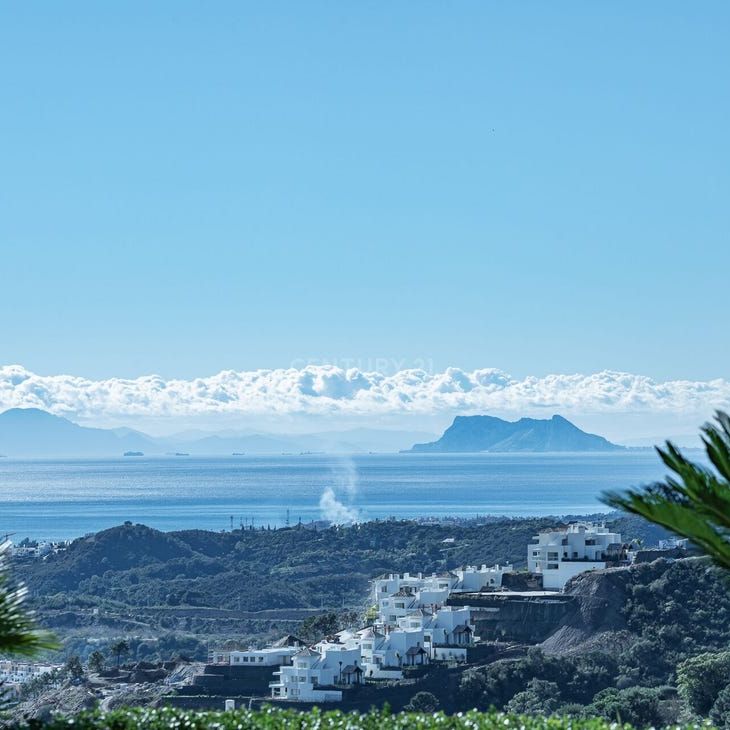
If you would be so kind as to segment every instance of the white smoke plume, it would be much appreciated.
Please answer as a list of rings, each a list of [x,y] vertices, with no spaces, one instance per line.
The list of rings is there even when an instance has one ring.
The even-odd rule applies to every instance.
[[[357,510],[342,503],[337,497],[334,491],[331,487],[326,487],[320,497],[319,504],[320,511],[323,519],[335,524],[351,524],[356,522],[360,519]]]
[[[351,459],[341,458],[332,470],[335,480],[344,493],[344,502],[339,498],[333,487],[326,487],[321,495],[319,503],[322,518],[336,524],[350,524],[360,521],[360,514],[354,505],[358,490],[358,481],[357,470],[354,463]]]

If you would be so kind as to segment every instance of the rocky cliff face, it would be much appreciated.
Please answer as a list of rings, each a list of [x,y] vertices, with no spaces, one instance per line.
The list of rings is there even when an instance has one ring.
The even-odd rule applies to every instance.
[[[472,606],[478,635],[485,639],[538,644],[548,653],[567,653],[599,650],[616,654],[642,635],[654,623],[661,622],[665,607],[678,603],[678,594],[690,593],[693,599],[685,601],[684,614],[674,613],[672,619],[682,625],[701,624],[696,615],[704,603],[709,600],[718,605],[718,612],[730,611],[730,597],[716,571],[701,559],[668,560],[660,559],[650,563],[584,573],[569,581],[564,593],[547,596],[525,594],[515,595],[496,593],[466,594],[452,596],[448,603]],[[707,626],[708,637],[721,635],[713,626]],[[698,644],[706,643],[707,637],[698,636]]]
[[[573,597],[559,594],[550,597],[493,593],[481,593],[479,594],[457,594],[448,600],[449,605],[467,605],[472,607],[476,633],[482,640],[514,642],[536,644],[551,636],[560,625],[575,612]]]
[[[544,651],[558,653],[599,650],[617,653],[644,631],[653,620],[651,611],[661,611],[663,602],[668,604],[676,599],[675,592],[690,590],[696,601],[708,588],[713,589],[720,578],[704,559],[690,558],[681,560],[658,559],[650,563],[637,564],[627,567],[585,573],[574,578],[567,584],[565,593],[573,599],[572,609],[542,644]],[[627,620],[628,608],[638,600],[644,600],[646,610],[643,624]],[[690,616],[683,619],[693,621]]]

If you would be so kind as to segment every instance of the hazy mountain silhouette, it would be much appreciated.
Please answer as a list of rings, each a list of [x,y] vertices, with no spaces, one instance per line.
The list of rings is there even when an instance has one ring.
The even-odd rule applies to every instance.
[[[154,441],[144,434],[128,429],[110,430],[82,427],[68,420],[34,408],[25,409],[15,408],[0,414],[0,454],[15,457],[78,456],[95,456],[120,455],[125,451],[144,451],[154,447]]]
[[[435,442],[415,444],[410,451],[419,453],[428,452],[440,453],[447,452],[550,452],[612,451],[624,449],[600,436],[584,432],[565,418],[555,414],[551,419],[539,419],[525,418],[512,422],[490,416],[458,416],[440,438]]]
[[[142,452],[147,455],[183,452],[192,455],[229,455],[233,453],[278,454],[285,452],[320,451],[332,453],[348,453],[374,451],[396,451],[405,448],[416,439],[433,437],[429,433],[370,429],[353,429],[348,431],[290,435],[268,434],[237,434],[228,430],[220,434],[201,432],[165,437],[154,437],[129,428],[104,429],[84,427],[39,409],[23,409],[15,408],[0,414],[0,454],[11,457],[87,457],[120,456],[125,452]]]

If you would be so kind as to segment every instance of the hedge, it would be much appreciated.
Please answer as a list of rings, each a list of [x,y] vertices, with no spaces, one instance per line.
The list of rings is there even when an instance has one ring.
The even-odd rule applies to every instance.
[[[328,730],[379,730],[384,727],[396,730],[545,730],[624,730],[631,727],[595,718],[578,720],[565,717],[520,716],[495,712],[483,713],[472,711],[449,716],[443,714],[411,713],[392,714],[387,710],[373,710],[364,714],[314,710],[304,713],[292,710],[265,707],[261,710],[209,711],[202,712],[171,708],[133,708],[104,712],[85,712],[73,717],[58,717],[45,721],[33,720],[12,726],[17,729],[40,730]],[[680,730],[695,730],[709,728],[710,724],[685,726]]]

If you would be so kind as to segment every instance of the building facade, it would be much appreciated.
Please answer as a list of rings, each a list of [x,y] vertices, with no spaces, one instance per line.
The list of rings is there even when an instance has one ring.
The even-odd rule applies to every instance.
[[[528,571],[542,576],[543,588],[550,590],[563,590],[567,582],[574,576],[586,571],[605,568],[609,565],[618,565],[625,557],[626,552],[621,540],[621,535],[610,531],[604,524],[596,524],[588,522],[578,522],[556,529],[543,531],[534,536],[527,549]]]

